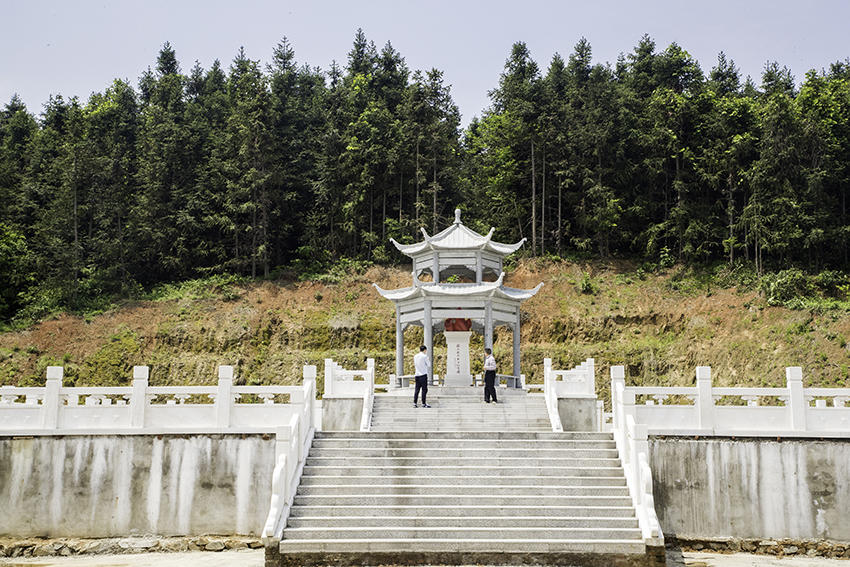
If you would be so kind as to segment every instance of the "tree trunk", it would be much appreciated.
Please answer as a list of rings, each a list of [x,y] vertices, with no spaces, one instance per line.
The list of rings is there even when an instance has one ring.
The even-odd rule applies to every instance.
[[[252,205],[251,246],[251,277],[256,278],[257,241],[257,202],[256,191],[252,189]]]
[[[532,169],[531,173],[532,189],[532,217],[531,221],[532,227],[532,255],[537,255],[536,215],[536,178],[535,163],[534,142],[532,139],[531,144],[531,163]]]
[[[545,227],[546,205],[546,159],[545,146],[544,146],[542,158],[542,176],[541,199],[541,254],[545,254],[545,237],[546,231]]]
[[[386,240],[386,213],[387,195],[386,186],[385,184],[382,193],[383,197],[382,210],[382,216],[381,220],[382,228],[382,234],[381,243],[383,244]]]
[[[562,252],[562,180],[559,175],[558,180],[558,223],[556,233],[557,239],[557,243],[558,255],[561,256]]]
[[[733,240],[734,232],[734,210],[733,187],[733,176],[731,170],[728,177],[728,207],[729,248],[729,261],[730,267],[734,262],[734,244]]]
[[[433,155],[433,196],[432,205],[432,235],[437,233],[437,194],[438,190],[437,179],[437,165],[436,150]]]
[[[415,228],[417,231],[420,226],[419,212],[420,192],[420,141],[417,135],[416,147],[415,174],[416,179],[415,184],[416,190],[414,206]]]

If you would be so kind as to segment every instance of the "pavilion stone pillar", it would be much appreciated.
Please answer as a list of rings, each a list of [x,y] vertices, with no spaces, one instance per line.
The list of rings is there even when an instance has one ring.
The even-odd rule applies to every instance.
[[[431,309],[431,300],[424,300],[424,316],[423,320],[424,330],[424,343],[428,350],[428,355],[432,371],[432,378],[433,380],[434,364],[433,339],[433,325]]]
[[[492,349],[493,343],[493,327],[492,304],[489,298],[485,306],[484,335],[484,347]]]
[[[399,306],[396,304],[396,376],[402,376],[404,367],[404,341],[403,328],[401,320],[401,312]]]
[[[476,283],[481,283],[483,280],[483,264],[482,255],[480,249],[476,253]]]
[[[520,362],[521,353],[520,350],[520,331],[521,317],[519,308],[516,308],[515,319],[513,326],[513,370],[512,374],[517,377],[517,385],[519,388],[519,377],[521,373]]]

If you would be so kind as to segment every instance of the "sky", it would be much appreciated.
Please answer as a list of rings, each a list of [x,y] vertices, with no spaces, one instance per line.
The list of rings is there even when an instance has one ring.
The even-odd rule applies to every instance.
[[[134,1],[0,0],[0,104],[5,105],[16,92],[32,112],[39,114],[51,94],[87,99],[91,93],[104,91],[116,77],[136,85],[144,70],[154,65],[158,51],[167,40],[175,49],[183,71],[188,72],[197,60],[206,69],[218,58],[227,69],[241,45],[249,58],[269,63],[274,48],[285,35],[294,47],[297,61],[326,69],[334,59],[343,66],[358,27],[381,49],[389,40],[411,70],[440,68],[466,124],[490,104],[487,92],[496,87],[513,42],[524,41],[543,72],[557,51],[566,59],[582,36],[592,45],[594,62],[615,62],[619,54],[631,52],[645,33],[653,38],[659,51],[675,41],[697,59],[707,74],[721,50],[757,82],[769,59],[789,67],[799,83],[809,69],[827,69],[830,63],[850,57],[850,2],[843,0],[779,0],[643,1],[435,0],[415,2],[405,0],[357,1],[154,0]]]

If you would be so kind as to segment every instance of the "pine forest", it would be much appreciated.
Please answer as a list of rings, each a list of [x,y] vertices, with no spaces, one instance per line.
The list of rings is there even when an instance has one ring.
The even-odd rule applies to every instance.
[[[121,298],[138,298],[159,284],[221,274],[250,278],[276,278],[282,273],[316,274],[340,263],[398,264],[405,260],[388,241],[413,242],[446,226],[459,206],[468,225],[484,234],[493,225],[500,242],[527,238],[526,255],[677,263],[688,267],[741,266],[759,276],[782,271],[818,275],[839,293],[850,291],[850,222],[847,199],[850,188],[850,60],[828,63],[798,81],[782,63],[767,62],[760,77],[745,78],[722,51],[708,71],[676,43],[662,49],[648,36],[613,63],[593,62],[591,45],[582,38],[565,58],[557,54],[544,66],[536,63],[524,42],[514,44],[489,94],[491,103],[465,128],[441,70],[412,71],[388,41],[380,50],[359,29],[345,63],[321,68],[297,61],[294,47],[283,38],[266,67],[241,49],[228,65],[182,67],[174,48],[166,43],[135,85],[119,79],[84,100],[53,95],[40,111],[26,108],[16,96],[0,109],[0,321],[30,320],[59,309],[84,310]]]

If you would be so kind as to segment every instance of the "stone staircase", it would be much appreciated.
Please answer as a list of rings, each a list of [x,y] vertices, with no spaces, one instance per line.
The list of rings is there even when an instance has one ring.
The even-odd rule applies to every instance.
[[[414,408],[411,389],[402,394],[375,395],[372,413],[371,431],[551,431],[551,424],[542,394],[528,394],[523,390],[501,388],[497,389],[499,403],[483,403],[483,388],[461,387],[430,387],[427,398],[430,408]]]
[[[410,412],[395,413],[395,402],[377,403],[373,425],[391,428],[395,431],[316,433],[277,553],[267,553],[267,565],[380,565],[464,564],[663,565],[663,550],[649,553],[641,534],[612,436],[608,433],[531,431],[544,425],[530,410],[526,421],[509,415],[504,419],[523,431],[439,431],[439,421],[418,417],[440,409],[468,409],[465,403],[448,396],[439,402],[435,395],[431,410],[414,407],[406,397]],[[399,424],[382,418],[420,411],[413,420],[417,431],[399,431]],[[487,418],[490,425],[502,418],[483,413],[498,406],[480,404],[482,412],[472,422]],[[512,407],[506,394],[504,408]]]

